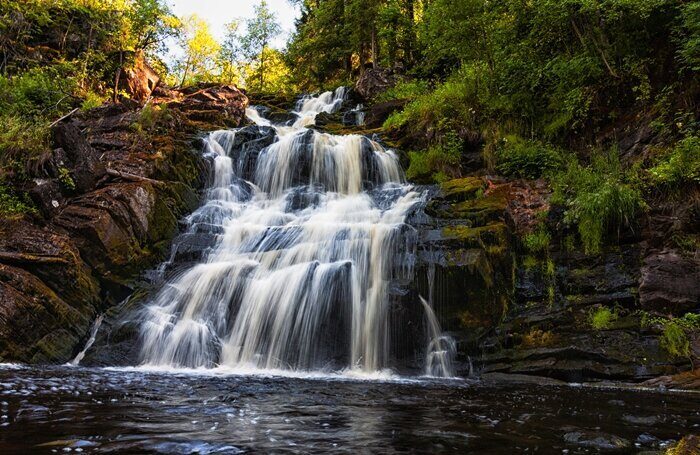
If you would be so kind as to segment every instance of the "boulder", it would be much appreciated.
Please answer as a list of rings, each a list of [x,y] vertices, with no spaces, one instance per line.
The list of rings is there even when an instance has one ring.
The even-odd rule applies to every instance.
[[[74,121],[58,123],[52,130],[54,149],[51,168],[52,177],[60,179],[70,178],[76,190],[82,194],[95,188],[100,180],[106,173],[105,165],[100,161],[99,154],[90,146]]]
[[[395,85],[399,79],[397,75],[390,69],[376,68],[378,69],[370,68],[362,72],[355,85],[355,91],[365,99],[367,100],[371,99],[380,93]]]
[[[641,270],[641,279],[639,287],[639,298],[641,306],[647,310],[654,310],[662,312],[669,312],[680,315],[697,307],[700,303],[700,261],[694,258],[682,256],[678,251],[671,250],[650,253],[644,260]]]
[[[152,67],[147,63],[143,51],[139,49],[134,56],[133,64],[121,70],[124,76],[122,86],[132,98],[142,103],[147,100],[160,81],[160,78]]]

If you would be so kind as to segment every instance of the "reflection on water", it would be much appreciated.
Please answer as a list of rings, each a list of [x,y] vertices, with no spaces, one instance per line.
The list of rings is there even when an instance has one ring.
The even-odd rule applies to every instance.
[[[482,382],[416,379],[408,380],[367,381],[336,378],[316,379],[209,374],[205,375],[60,367],[36,369],[6,366],[0,369],[0,453],[56,452],[185,453],[295,453],[324,452],[355,453],[440,452],[513,454],[525,451],[544,453],[595,453],[606,447],[618,447],[625,453],[658,449],[685,435],[700,432],[700,414],[697,394],[560,386],[497,384]]]

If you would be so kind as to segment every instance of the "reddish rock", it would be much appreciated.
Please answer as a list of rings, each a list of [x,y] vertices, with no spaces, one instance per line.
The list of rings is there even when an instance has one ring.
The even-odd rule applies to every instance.
[[[123,69],[124,81],[123,88],[126,89],[130,96],[141,103],[147,100],[160,81],[160,78],[152,67],[147,63],[143,51],[139,50],[134,57],[134,61],[131,66]]]

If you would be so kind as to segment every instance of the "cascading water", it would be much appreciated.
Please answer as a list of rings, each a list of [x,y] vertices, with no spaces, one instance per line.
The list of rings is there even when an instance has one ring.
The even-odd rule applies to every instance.
[[[414,230],[404,222],[407,213],[422,197],[404,182],[396,154],[359,135],[335,136],[308,129],[318,113],[338,111],[345,95],[343,88],[301,100],[297,106],[297,120],[290,126],[274,125],[250,108],[246,114],[257,125],[211,133],[205,139],[205,153],[214,160],[214,177],[204,205],[188,218],[189,231],[216,233],[216,243],[201,261],[171,279],[146,309],[141,329],[142,363],[149,365],[198,368],[220,366],[229,368],[377,372],[389,367],[389,287],[392,280],[411,278]]]

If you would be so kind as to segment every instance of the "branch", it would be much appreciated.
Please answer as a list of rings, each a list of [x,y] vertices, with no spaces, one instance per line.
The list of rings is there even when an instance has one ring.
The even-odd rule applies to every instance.
[[[79,108],[75,108],[67,114],[58,119],[50,124],[49,127],[50,128],[56,125],[56,124],[69,117],[76,112],[79,111]]]
[[[110,168],[106,168],[106,173],[112,176],[122,178],[126,180],[143,182],[147,182],[157,186],[162,186],[166,184],[164,182],[133,174],[119,171]]]

